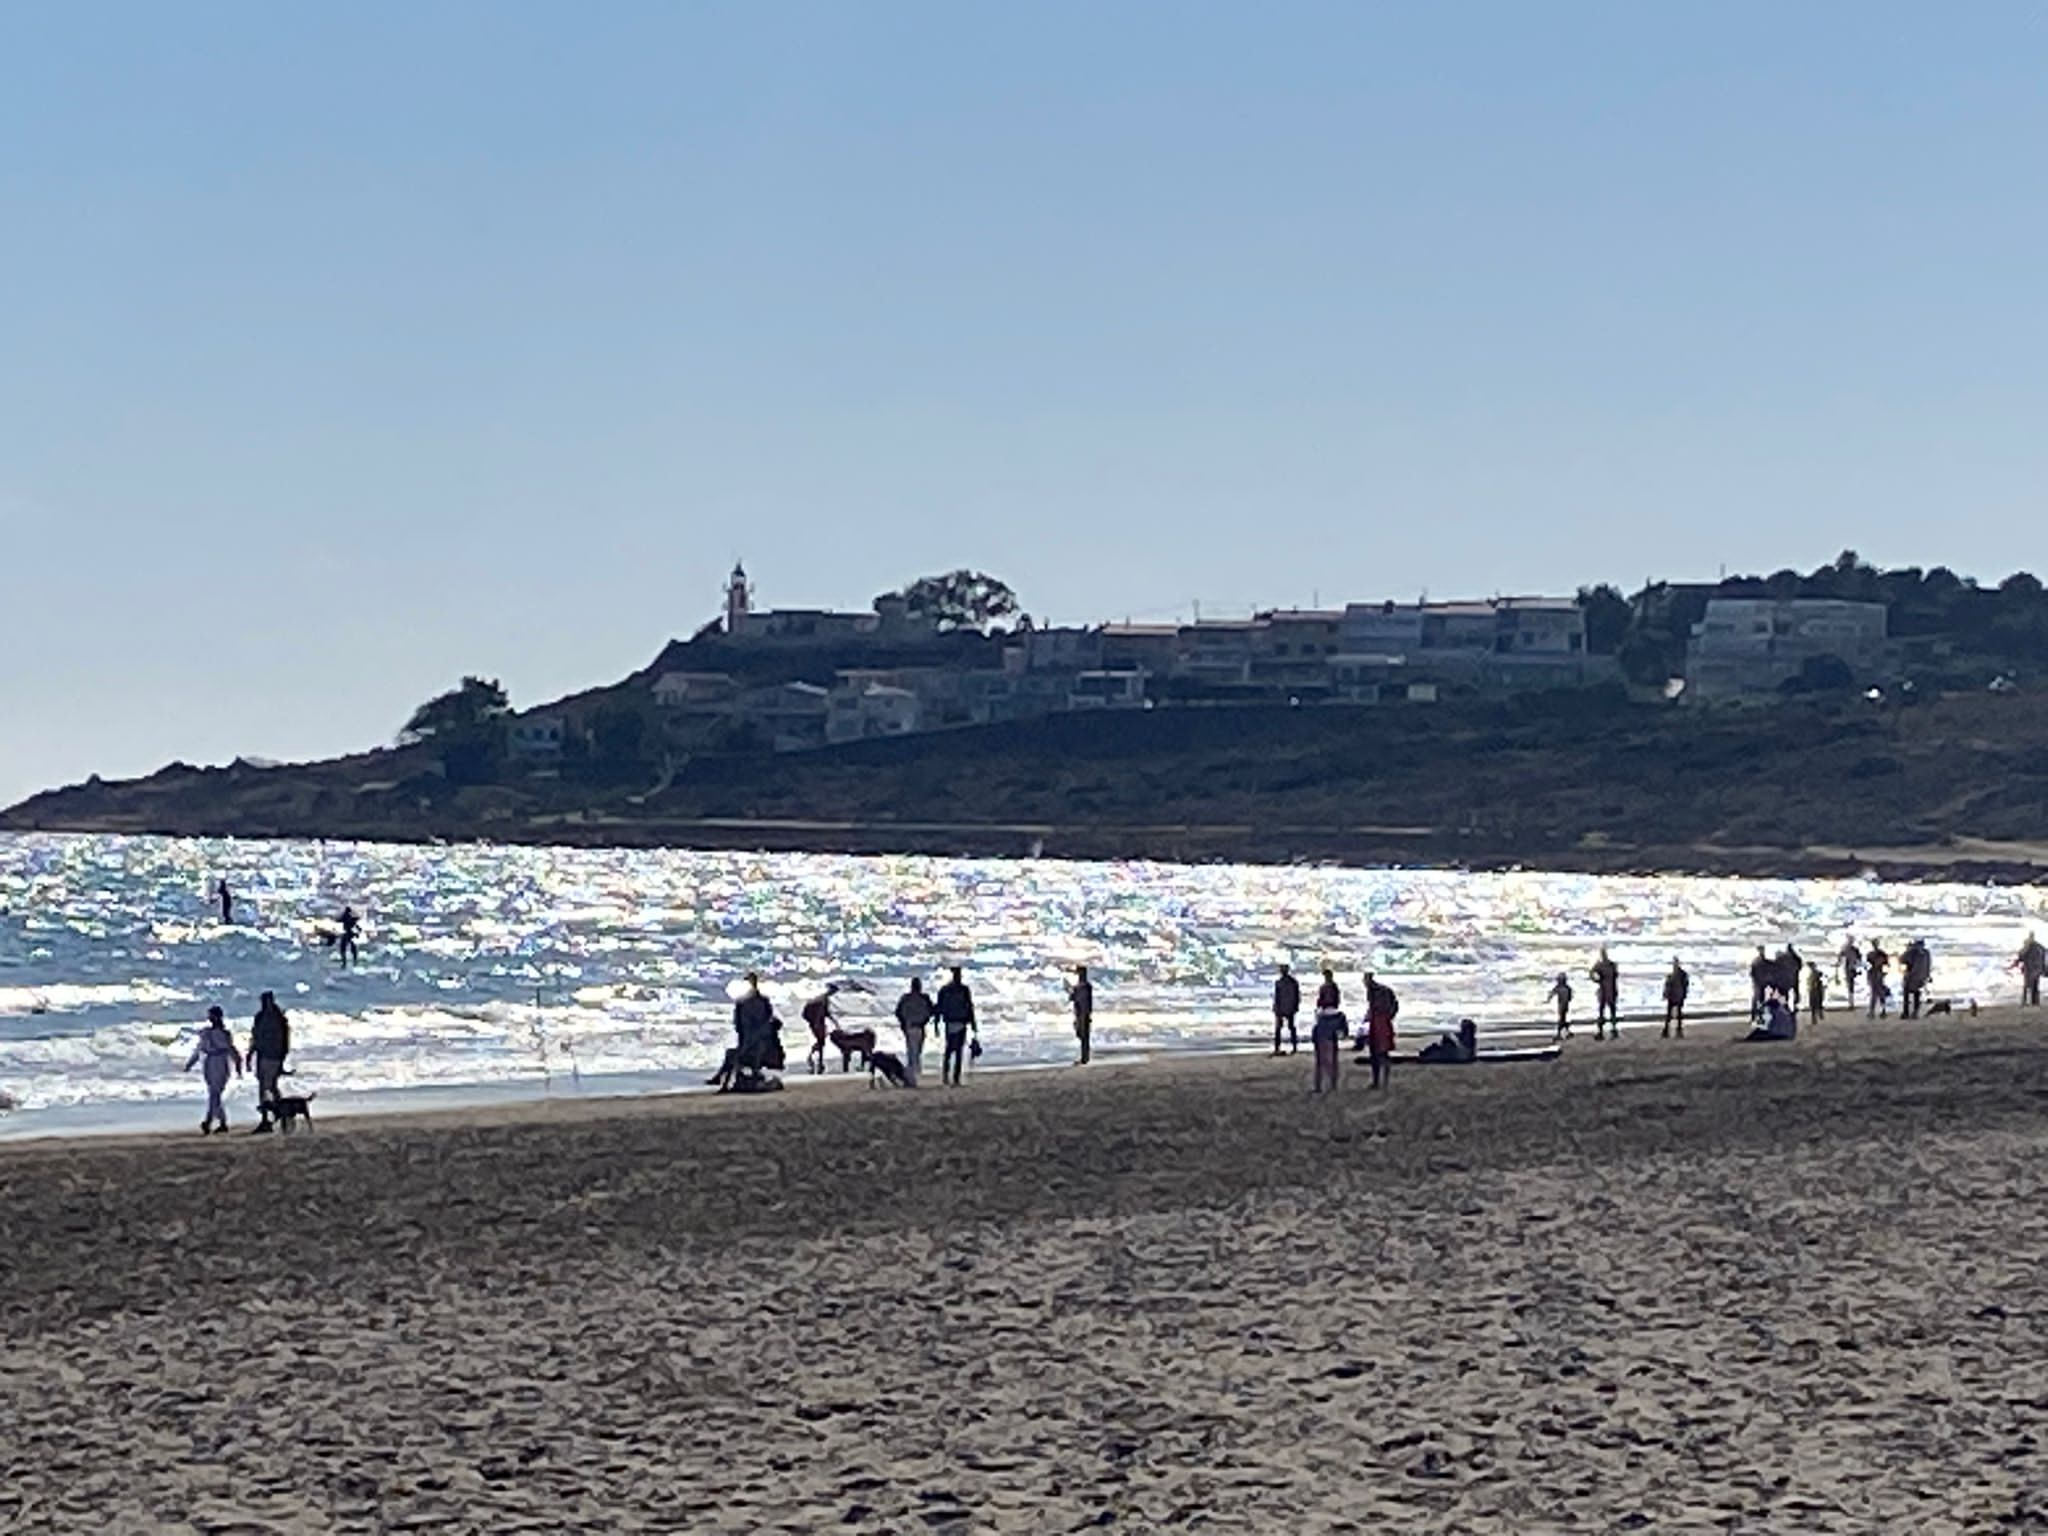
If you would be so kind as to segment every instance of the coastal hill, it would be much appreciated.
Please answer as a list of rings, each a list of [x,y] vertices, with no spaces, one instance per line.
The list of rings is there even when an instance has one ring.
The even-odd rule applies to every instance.
[[[696,754],[652,782],[533,777],[486,783],[453,783],[427,742],[301,766],[170,767],[139,781],[88,783],[39,795],[0,814],[0,830],[98,831],[213,836],[492,841],[552,844],[1363,863],[1776,874],[1877,872],[1890,877],[2032,880],[2048,874],[2048,697],[2034,692],[1959,692],[1901,709],[1852,697],[1795,697],[1753,708],[1702,711],[1631,699],[1617,687],[1421,705],[1203,708],[1077,713],[783,754],[747,750]]]

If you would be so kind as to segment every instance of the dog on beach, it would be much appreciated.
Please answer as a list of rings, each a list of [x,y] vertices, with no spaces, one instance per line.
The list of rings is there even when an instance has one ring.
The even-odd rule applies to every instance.
[[[309,1131],[314,1127],[309,1102],[318,1095],[310,1093],[302,1096],[281,1096],[260,1107],[265,1118],[256,1129],[259,1134],[267,1131],[273,1118],[278,1129],[287,1134],[292,1132],[296,1123],[302,1120]]]
[[[1953,1005],[1951,1000],[1944,999],[1932,1002],[1925,1008],[1928,1016],[1949,1014],[1953,1014]]]
[[[871,1066],[876,1040],[875,1031],[871,1028],[852,1030],[834,1028],[829,1035],[830,1044],[842,1055],[842,1073],[850,1070],[850,1062],[856,1056],[861,1058],[864,1068]]]
[[[906,1088],[911,1087],[904,1064],[897,1055],[885,1051],[869,1051],[867,1058],[871,1087],[875,1084],[877,1074],[895,1088]]]

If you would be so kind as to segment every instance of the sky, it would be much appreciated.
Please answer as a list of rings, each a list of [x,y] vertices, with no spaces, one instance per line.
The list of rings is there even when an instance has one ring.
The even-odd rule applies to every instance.
[[[2032,3],[1293,3],[552,3],[88,3],[0,8],[0,805],[54,784],[187,762],[320,756],[388,741],[416,703],[470,672],[501,678],[520,706],[621,677],[715,614],[724,572],[744,557],[764,606],[858,606],[920,574],[967,565],[1005,577],[1039,619],[1162,618],[1351,599],[1537,592],[1823,563],[1842,549],[1994,579],[2033,563],[2048,460],[2048,9]]]

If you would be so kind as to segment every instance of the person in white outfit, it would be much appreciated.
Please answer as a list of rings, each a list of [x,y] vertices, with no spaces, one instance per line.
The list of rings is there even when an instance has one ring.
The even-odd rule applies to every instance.
[[[195,1048],[184,1069],[188,1071],[200,1064],[208,1090],[207,1110],[201,1126],[202,1134],[209,1134],[216,1129],[224,1133],[229,1129],[222,1096],[229,1079],[230,1068],[238,1078],[243,1070],[243,1061],[224,1022],[222,1010],[217,1006],[209,1008],[207,1025],[200,1030]]]

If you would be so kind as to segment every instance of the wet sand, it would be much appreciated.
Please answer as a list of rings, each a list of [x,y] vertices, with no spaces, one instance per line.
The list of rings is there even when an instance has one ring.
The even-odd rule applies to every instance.
[[[1580,1042],[1558,1066],[1399,1070],[1392,1093],[1308,1097],[1308,1061],[1233,1057],[985,1078],[956,1093],[836,1090],[747,1099],[632,1100],[325,1122],[314,1137],[81,1139],[0,1150],[0,1529],[121,1532],[532,1531],[1892,1531],[2048,1530],[2048,1022],[1991,1016],[1827,1031],[1793,1046],[1736,1047],[1722,1025],[1679,1044]]]

